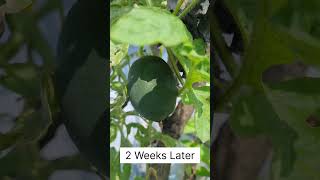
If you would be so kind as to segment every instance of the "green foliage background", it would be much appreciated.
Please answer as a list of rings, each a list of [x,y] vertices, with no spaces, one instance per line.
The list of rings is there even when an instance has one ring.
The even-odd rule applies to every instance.
[[[110,53],[111,67],[110,84],[111,90],[115,92],[115,96],[111,102],[110,109],[111,116],[110,139],[111,142],[115,141],[119,132],[121,138],[120,147],[130,147],[134,145],[128,139],[132,128],[137,129],[135,136],[141,147],[152,146],[152,142],[156,140],[160,141],[167,147],[192,147],[196,146],[201,147],[202,156],[201,159],[203,164],[197,165],[197,175],[210,177],[210,155],[209,151],[210,129],[210,71],[209,52],[207,52],[207,44],[201,39],[194,39],[184,24],[181,20],[183,14],[189,12],[198,1],[193,1],[188,4],[189,8],[183,9],[179,17],[177,14],[181,7],[181,4],[176,7],[176,11],[172,13],[167,10],[167,1],[119,1],[115,0],[110,2],[111,10],[110,23]],[[128,102],[126,69],[132,64],[133,57],[139,57],[153,54],[161,57],[168,56],[168,62],[179,81],[179,96],[183,103],[193,105],[195,109],[194,115],[189,121],[183,133],[183,138],[177,140],[156,130],[152,125],[152,121],[144,119],[144,123],[130,123],[126,121],[127,117],[132,116],[140,116],[134,111],[128,111],[124,110]],[[111,147],[110,157],[114,157],[113,162],[118,162],[111,169],[111,179],[129,179],[132,172],[131,165],[126,164],[122,166],[119,164],[119,153],[116,147]],[[184,79],[178,71],[176,63],[180,63],[186,75]],[[140,50],[132,54],[127,53],[130,47],[138,47]],[[193,173],[190,165],[185,165],[185,172],[190,175]],[[198,87],[193,85],[200,82],[204,85]],[[145,176],[148,177],[149,170],[147,166]]]

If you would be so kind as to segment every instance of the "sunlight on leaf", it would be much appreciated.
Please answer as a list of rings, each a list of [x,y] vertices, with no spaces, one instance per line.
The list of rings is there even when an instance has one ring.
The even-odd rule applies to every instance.
[[[181,20],[177,17],[171,14],[167,11],[159,8],[151,7],[135,7],[128,13],[124,15],[113,24],[111,28],[110,33],[111,39],[115,42],[119,42],[129,44],[142,46],[145,45],[151,45],[161,43],[169,47],[178,45],[189,40],[188,32],[185,26]]]

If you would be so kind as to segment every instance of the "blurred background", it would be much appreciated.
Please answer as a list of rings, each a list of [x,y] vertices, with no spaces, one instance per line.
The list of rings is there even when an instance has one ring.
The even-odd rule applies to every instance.
[[[103,178],[97,174],[95,169],[93,168],[80,156],[77,148],[71,139],[64,124],[59,120],[55,120],[50,127],[44,118],[40,118],[38,114],[46,113],[43,107],[43,90],[40,86],[47,83],[43,83],[43,72],[48,72],[53,71],[56,57],[57,45],[63,22],[70,9],[77,2],[74,0],[32,0],[32,2],[27,0],[8,0],[4,1],[0,1],[0,179],[26,179],[75,180],[98,180]],[[53,114],[53,111],[47,114]]]

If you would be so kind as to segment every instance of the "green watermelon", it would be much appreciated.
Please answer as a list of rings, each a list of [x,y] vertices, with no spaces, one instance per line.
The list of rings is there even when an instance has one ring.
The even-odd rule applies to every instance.
[[[160,121],[165,119],[169,114],[173,112],[176,104],[176,100],[178,93],[177,85],[177,81],[170,68],[166,62],[159,57],[155,56],[144,56],[134,62],[131,67],[128,74],[128,92],[130,101],[132,105],[139,114],[143,117],[149,120],[154,121]]]
[[[102,174],[108,176],[109,163],[107,158],[109,149],[107,144],[108,136],[107,132],[108,126],[108,103],[107,99],[108,93],[108,89],[106,83],[108,74],[107,71],[108,64],[107,55],[108,46],[106,28],[108,28],[105,22],[107,21],[104,16],[104,0],[78,0],[72,7],[67,16],[64,22],[62,30],[59,36],[59,40],[57,48],[57,68],[55,72],[55,87],[62,106],[62,117],[67,130],[70,136],[82,155]]]

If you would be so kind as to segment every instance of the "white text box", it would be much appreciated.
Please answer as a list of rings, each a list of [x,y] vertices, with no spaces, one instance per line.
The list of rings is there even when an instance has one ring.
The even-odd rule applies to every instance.
[[[156,147],[150,147],[146,148],[120,148],[120,163],[175,163],[200,163],[200,149],[199,147],[191,148],[176,148]]]

